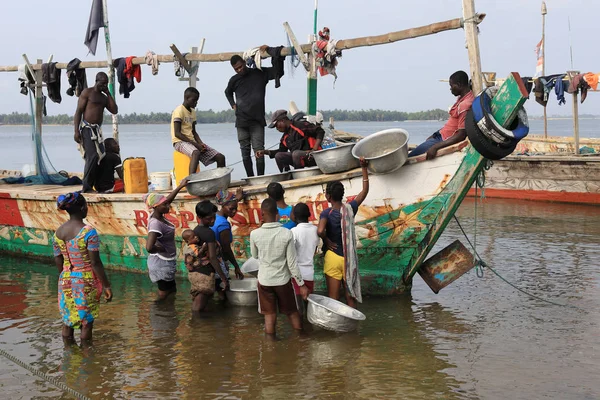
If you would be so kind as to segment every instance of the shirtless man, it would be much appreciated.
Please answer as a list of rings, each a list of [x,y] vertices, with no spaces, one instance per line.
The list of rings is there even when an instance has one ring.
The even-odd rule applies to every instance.
[[[96,76],[96,84],[91,88],[85,89],[80,95],[74,117],[74,140],[83,147],[85,163],[83,182],[83,193],[93,192],[94,185],[98,175],[100,162],[104,156],[105,152],[101,128],[105,108],[114,115],[118,112],[118,108],[114,99],[111,95],[108,89],[108,78],[107,74],[103,72],[99,72]]]

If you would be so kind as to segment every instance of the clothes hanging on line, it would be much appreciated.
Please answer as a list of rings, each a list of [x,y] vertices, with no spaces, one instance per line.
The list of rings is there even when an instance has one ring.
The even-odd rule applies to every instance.
[[[20,93],[24,95],[28,95],[28,88],[30,84],[34,84],[35,82],[26,64],[19,64],[18,67],[18,74],[19,72],[18,80],[20,83]]]
[[[262,70],[262,61],[260,49],[259,47],[255,47],[247,50],[244,52],[242,57],[246,64],[248,68],[254,68]]]
[[[134,78],[139,83],[141,80],[141,67],[138,65],[133,65],[132,61],[135,56],[131,56],[126,58],[118,58],[113,61],[113,65],[116,69],[117,79],[119,83],[119,93],[123,95],[125,99],[130,97],[130,92],[135,89]]]
[[[599,78],[600,75],[595,73],[587,72],[589,73],[584,74],[584,79],[588,85],[589,85],[592,90],[597,90]]]
[[[580,102],[583,104],[587,96],[587,91],[590,87],[584,78],[584,74],[578,74],[571,78],[570,84],[567,90],[571,94],[580,92],[581,96]]]
[[[554,89],[560,104],[561,100],[559,96],[560,92],[555,89],[556,81],[563,78],[566,74],[553,74],[555,75],[544,76],[537,78],[534,83],[534,92],[536,97],[536,101],[540,104],[545,107],[547,106],[548,98],[549,93]],[[561,85],[563,92],[561,93],[564,101],[564,85]]]
[[[173,62],[175,74],[177,77],[184,78],[186,73],[186,70],[184,66],[180,63],[179,59],[175,56],[173,56]],[[182,53],[183,58],[185,59],[185,58],[188,53],[186,52],[187,53]]]
[[[275,71],[275,88],[279,88],[281,85],[280,81],[284,74],[284,66],[285,56],[281,56],[281,53],[284,46],[280,46],[276,47],[268,47],[266,51],[271,57],[271,64]]]
[[[528,95],[530,94],[533,88],[534,84],[533,80],[532,82],[532,77],[521,77],[522,81],[524,85]]]
[[[56,68],[56,62],[51,63],[46,63],[42,64],[42,81],[47,84],[48,97],[55,103],[60,103],[62,99],[60,92],[61,81],[61,77],[60,70]]]
[[[66,90],[66,94],[70,96],[76,95],[75,96],[79,97],[82,91],[88,87],[87,83],[87,79],[85,69],[79,68],[81,61],[77,58],[75,58],[67,64],[67,75],[70,88]]]
[[[152,71],[152,75],[157,75],[158,73],[159,66],[160,64],[158,60],[158,57],[155,52],[149,50],[146,54],[145,59],[145,61],[147,65],[151,66]]]

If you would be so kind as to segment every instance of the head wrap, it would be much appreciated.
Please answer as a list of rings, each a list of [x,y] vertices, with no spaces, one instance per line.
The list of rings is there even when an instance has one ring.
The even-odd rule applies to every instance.
[[[238,200],[235,195],[235,193],[232,193],[225,190],[221,190],[217,193],[216,198],[216,203],[220,206],[228,205],[227,204]]]
[[[152,211],[154,208],[162,204],[166,201],[166,197],[163,195],[153,192],[144,195],[143,200],[147,206],[148,210]]]
[[[57,199],[57,208],[61,210],[69,210],[72,206],[76,204],[80,196],[81,196],[79,192],[71,192],[73,193],[69,193],[62,195],[60,195]]]

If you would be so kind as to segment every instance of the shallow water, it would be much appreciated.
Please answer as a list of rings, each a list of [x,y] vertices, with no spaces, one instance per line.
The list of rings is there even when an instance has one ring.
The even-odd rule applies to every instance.
[[[76,346],[65,349],[60,336],[60,324],[56,301],[57,274],[52,264],[0,257],[0,348],[88,396],[95,398],[349,398],[532,399],[545,398],[594,399],[600,397],[600,383],[596,380],[600,369],[600,322],[599,272],[600,209],[596,207],[487,200],[477,206],[477,247],[482,257],[507,279],[534,294],[583,309],[554,306],[518,293],[487,270],[480,280],[472,270],[435,296],[419,277],[415,277],[412,294],[394,298],[367,298],[359,308],[367,317],[356,333],[340,334],[314,329],[304,337],[297,336],[283,318],[277,326],[281,340],[274,342],[264,339],[262,321],[255,308],[224,307],[217,303],[211,304],[209,314],[192,319],[187,282],[181,280],[174,305],[154,305],[154,289],[146,275],[110,272],[115,299],[109,304],[103,304],[94,332],[94,348],[83,350]],[[4,398],[62,398],[63,392],[0,356],[0,387]],[[475,202],[468,199],[457,213],[469,236],[473,234]],[[450,223],[437,249],[461,236],[455,223]]]

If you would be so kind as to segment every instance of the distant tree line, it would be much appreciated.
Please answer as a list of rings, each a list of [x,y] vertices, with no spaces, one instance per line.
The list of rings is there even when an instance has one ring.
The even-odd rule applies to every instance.
[[[437,109],[415,112],[406,112],[375,109],[365,110],[334,110],[321,111],[327,121],[331,116],[336,121],[393,121],[416,120],[446,120],[448,111]],[[152,112],[147,114],[143,113],[119,114],[119,124],[170,124],[171,113],[158,113]],[[233,110],[214,111],[210,110],[196,110],[198,123],[235,123],[235,115]],[[31,114],[14,112],[9,114],[0,114],[0,124],[11,125],[23,125],[30,124],[32,119]],[[44,124],[63,125],[73,124],[73,116],[64,114],[46,116],[43,120]],[[111,114],[105,114],[103,123],[111,123],[112,119]]]

